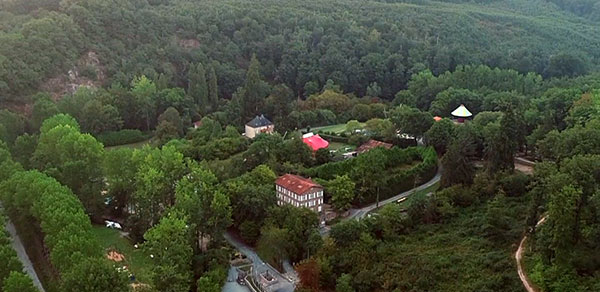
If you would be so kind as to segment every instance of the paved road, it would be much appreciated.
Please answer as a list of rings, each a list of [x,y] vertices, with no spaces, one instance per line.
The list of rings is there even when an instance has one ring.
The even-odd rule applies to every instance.
[[[431,186],[440,181],[441,177],[441,168],[438,168],[438,171],[434,177],[429,181],[424,184],[417,187],[413,189],[409,190],[390,198],[380,201],[378,206],[377,202],[359,209],[350,209],[350,215],[345,219],[358,219],[362,218],[372,211],[387,204],[395,202],[400,199],[407,197],[418,191],[425,189]]]
[[[435,176],[429,181],[413,189],[406,191],[395,196],[384,200],[380,201],[378,205],[374,203],[359,209],[349,209],[349,216],[342,220],[361,219],[374,210],[387,204],[395,202],[400,199],[407,197],[418,191],[425,189],[435,184],[440,181],[441,177],[441,166],[440,166]],[[331,228],[329,226],[325,226],[320,228],[320,232],[322,236],[326,236],[329,232]]]
[[[8,217],[6,217],[7,220],[6,225],[6,229],[12,237],[12,244],[13,248],[16,252],[24,268],[23,270],[32,278],[34,284],[38,289],[40,291],[45,292],[45,291],[37,275],[21,241],[16,231],[15,227],[12,223]],[[0,204],[0,208],[2,208],[1,202]]]
[[[224,237],[227,241],[242,253],[246,256],[253,261],[253,269],[261,273],[268,271],[277,278],[278,282],[270,287],[270,291],[275,292],[293,292],[296,284],[286,278],[280,273],[275,269],[265,262],[258,256],[254,250],[236,238],[229,232],[225,232]]]
[[[293,268],[288,262],[284,263],[285,275],[283,275],[266,263],[256,254],[252,248],[246,245],[233,236],[228,231],[224,235],[226,240],[253,261],[254,269],[262,273],[267,270],[278,278],[278,284],[271,286],[273,292],[290,292],[294,291],[295,287],[294,281],[298,280],[298,277]],[[380,207],[393,202],[410,195],[417,191],[425,189],[440,181],[441,177],[441,168],[438,166],[438,171],[432,179],[424,184],[395,196],[382,201],[379,204]],[[359,219],[365,216],[370,212],[377,208],[377,204],[375,203],[359,209],[350,209],[350,215],[343,220]],[[327,227],[320,229],[321,235],[326,235],[330,229]]]

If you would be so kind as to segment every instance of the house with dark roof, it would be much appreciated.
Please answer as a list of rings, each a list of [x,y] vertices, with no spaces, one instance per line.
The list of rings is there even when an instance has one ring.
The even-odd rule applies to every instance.
[[[320,214],[323,210],[323,187],[310,179],[304,178],[303,177],[291,174],[285,174],[277,179],[275,183],[276,187],[276,192],[279,205],[289,204],[296,207],[306,207]]]
[[[357,148],[356,151],[357,154],[361,154],[369,151],[378,147],[383,147],[387,149],[389,149],[393,147],[393,145],[392,144],[379,141],[372,139],[371,139]]]
[[[253,138],[257,135],[263,133],[272,134],[274,131],[274,124],[263,115],[259,115],[261,116],[257,116],[245,125],[245,136],[249,138]]]

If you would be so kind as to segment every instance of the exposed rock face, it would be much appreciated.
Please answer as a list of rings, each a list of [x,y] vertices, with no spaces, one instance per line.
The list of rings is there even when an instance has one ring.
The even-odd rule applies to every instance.
[[[194,49],[199,47],[200,46],[200,42],[198,40],[194,39],[179,39],[178,42],[179,46],[180,46],[186,49]]]
[[[50,92],[54,100],[60,99],[63,95],[75,92],[79,88],[83,86],[91,88],[99,87],[104,81],[106,77],[105,69],[100,62],[97,53],[93,51],[89,51],[80,58],[75,66],[65,74],[62,74],[49,79],[41,85],[41,91]]]

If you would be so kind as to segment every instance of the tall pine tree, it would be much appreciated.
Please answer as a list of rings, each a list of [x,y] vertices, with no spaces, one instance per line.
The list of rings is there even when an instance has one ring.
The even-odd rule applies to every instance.
[[[216,73],[214,68],[215,67],[211,65],[209,68],[208,75],[208,99],[212,110],[215,111],[217,110],[219,100],[218,97],[218,86]]]
[[[210,104],[208,98],[209,93],[209,89],[207,84],[206,75],[204,67],[201,62],[196,65],[191,67],[188,73],[188,93],[199,107],[200,111],[205,113]]]
[[[255,55],[253,55],[246,75],[246,80],[244,84],[243,91],[243,99],[242,106],[243,104],[244,117],[248,120],[252,118],[256,115],[260,114],[261,109],[264,102],[264,96],[265,98],[264,90],[259,70],[260,70],[260,65],[258,60]]]

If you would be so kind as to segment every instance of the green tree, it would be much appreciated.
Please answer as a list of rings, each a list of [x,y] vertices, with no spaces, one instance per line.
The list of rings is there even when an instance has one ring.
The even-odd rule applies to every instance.
[[[367,96],[375,97],[379,97],[381,94],[381,87],[376,83],[378,82],[372,82],[367,88],[366,92]]]
[[[229,197],[216,190],[217,179],[212,172],[201,167],[194,167],[190,173],[184,177],[177,183],[176,192],[176,201],[175,208],[180,210],[189,217],[189,222],[193,224],[195,231],[196,246],[200,251],[203,247],[203,243],[206,236],[214,240],[219,237],[222,233],[231,223],[231,209]]]
[[[571,77],[585,74],[587,70],[585,62],[580,58],[571,54],[567,53],[561,53],[551,57],[549,63],[544,72],[544,75],[548,77]]]
[[[37,146],[38,140],[38,136],[28,134],[24,134],[16,138],[13,148],[13,153],[14,159],[22,165],[26,169],[30,168],[30,160],[34,153]]]
[[[260,64],[258,60],[255,55],[253,55],[246,75],[246,80],[243,87],[243,103],[244,117],[248,120],[261,113],[262,108],[266,94],[264,87],[264,82],[262,79],[260,72]]]
[[[80,127],[78,122],[71,116],[67,114],[57,114],[45,120],[40,128],[40,133],[44,133],[49,131],[55,127],[61,125],[67,125],[79,131]]]
[[[1,109],[0,112],[0,126],[4,126],[3,127],[5,131],[4,135],[5,143],[12,144],[18,136],[22,135],[25,131],[25,122],[22,116],[18,114],[5,109]],[[0,138],[2,138],[1,134]]]
[[[548,214],[551,226],[552,226],[552,236],[551,240],[556,256],[557,265],[566,265],[569,261],[570,256],[574,245],[575,233],[577,222],[576,216],[577,202],[582,195],[582,191],[572,186],[565,186],[560,191],[552,193],[548,205]]]
[[[355,183],[358,189],[359,199],[365,199],[365,195],[376,195],[377,204],[379,201],[379,191],[384,182],[382,180],[385,178],[380,175],[380,171],[385,168],[385,154],[383,153],[384,149],[380,148],[369,151],[368,154],[361,155],[356,158],[356,165],[351,171],[350,176]],[[368,198],[372,200],[372,197]]]
[[[347,210],[350,206],[355,197],[355,184],[347,174],[342,176],[337,176],[326,184],[327,188],[327,192],[331,195],[332,205],[336,210],[341,211]]]
[[[487,170],[491,173],[504,170],[512,171],[514,168],[514,156],[517,151],[519,143],[524,139],[522,131],[519,126],[521,120],[513,108],[510,105],[505,111],[500,121],[500,125],[496,126],[488,127],[488,130],[485,134],[484,140],[485,144],[485,157],[487,164]]]
[[[190,239],[190,231],[184,218],[174,212],[168,214],[161,219],[159,223],[147,231],[144,235],[145,242],[143,246],[147,253],[152,255],[155,263],[153,269],[153,280],[154,286],[158,291],[177,292],[189,292],[192,279],[192,261],[193,251]]]
[[[352,280],[352,276],[348,274],[343,274],[337,279],[336,286],[336,292],[352,292],[356,291],[353,288],[351,284]]]
[[[171,123],[167,121],[161,121],[156,128],[154,140],[156,145],[161,146],[166,144],[170,141],[179,138],[178,130],[176,126]]]
[[[475,167],[472,161],[472,158],[475,154],[475,143],[469,135],[463,132],[459,136],[452,140],[452,141],[448,147],[447,151],[441,159],[442,173],[441,183],[443,187],[448,187],[457,184],[463,184],[467,185],[472,183],[475,176]]]
[[[91,100],[84,105],[84,106],[81,110],[80,119],[82,130],[94,134],[98,134],[107,131],[112,131],[120,129],[123,125],[123,121],[120,116],[118,110],[114,106],[102,104],[102,102],[98,100]]]
[[[218,84],[217,77],[214,66],[210,66],[209,68],[208,75],[208,99],[212,107],[212,111],[216,111],[219,103],[219,99]]]
[[[353,133],[357,130],[362,129],[362,127],[361,123],[356,120],[351,120],[346,123],[345,131],[349,133]]]
[[[168,107],[158,118],[158,120],[159,124],[163,122],[164,121],[168,122],[174,126],[177,131],[177,133],[179,136],[183,135],[183,123],[179,112],[175,108],[171,107]]]
[[[391,120],[401,132],[416,138],[422,137],[427,130],[433,125],[433,117],[427,112],[423,112],[417,109],[406,106],[399,106],[392,111],[391,116]]]
[[[71,292],[84,291],[96,292],[107,291],[125,292],[129,290],[127,275],[126,273],[117,271],[109,262],[102,258],[87,258],[77,263],[69,269],[63,275],[61,291]]]
[[[101,202],[102,174],[101,164],[104,151],[102,144],[89,134],[81,134],[77,129],[67,125],[59,125],[45,132],[45,128],[50,120],[47,120],[42,127],[44,130],[39,138],[39,142],[32,158],[32,166],[54,177],[60,182],[67,186],[76,193],[88,212],[94,215],[98,215]]]
[[[210,105],[209,98],[209,91],[207,82],[206,73],[204,67],[202,63],[198,63],[197,65],[192,65],[188,72],[188,89],[187,93],[190,95],[201,110],[201,112],[206,112]]]
[[[59,110],[56,104],[52,101],[50,97],[45,95],[43,95],[38,97],[32,108],[31,125],[32,129],[39,129],[41,126],[44,120],[55,115],[59,113]]]
[[[183,155],[171,146],[164,146],[160,149],[147,147],[133,151],[133,160],[138,166],[135,176],[135,191],[132,195],[131,206],[135,208],[135,212],[130,218],[132,221],[132,235],[139,236],[152,226],[157,223],[159,219],[167,207],[172,206],[175,202],[175,190],[176,182],[182,178],[187,170],[186,164],[184,162]]]
[[[22,272],[12,271],[8,277],[4,281],[3,287],[2,291],[7,292],[38,292],[37,288],[34,286],[32,281],[30,277]]]
[[[288,250],[290,244],[288,240],[290,236],[288,230],[272,226],[265,226],[261,231],[261,236],[257,244],[257,250],[263,259],[268,262],[276,266],[280,266],[283,260],[288,259]]]
[[[131,84],[131,91],[135,99],[138,109],[140,117],[143,117],[145,124],[145,129],[150,131],[151,127],[151,117],[155,114],[156,98],[157,89],[155,84],[149,79],[143,75],[134,79]]]
[[[429,130],[425,134],[425,139],[428,145],[430,145],[434,147],[438,153],[445,153],[446,149],[451,142],[454,138],[454,126],[453,122],[448,119],[442,119],[441,121],[435,122]]]
[[[213,269],[207,272],[198,279],[197,284],[197,288],[198,286],[197,292],[218,292],[222,291],[222,287],[227,275],[223,269],[217,268],[218,269]]]
[[[315,159],[317,164],[324,164],[329,162],[332,160],[333,156],[330,151],[329,149],[325,148],[320,148],[322,149],[318,149],[315,153]]]
[[[451,87],[439,93],[431,104],[429,111],[434,115],[445,117],[449,117],[452,111],[463,104],[475,115],[479,112],[483,101],[482,97],[468,89],[456,89]]]

